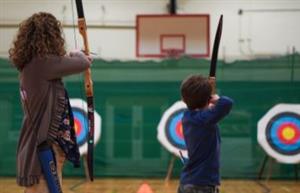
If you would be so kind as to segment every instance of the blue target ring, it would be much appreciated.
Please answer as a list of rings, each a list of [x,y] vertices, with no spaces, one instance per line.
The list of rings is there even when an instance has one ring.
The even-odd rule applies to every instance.
[[[298,114],[289,112],[286,112],[278,114],[271,119],[267,125],[266,132],[266,134],[268,142],[274,150],[282,154],[287,155],[295,155],[299,153],[300,153],[300,117]]]
[[[86,143],[88,134],[87,119],[87,115],[84,110],[81,109],[76,107],[72,107],[73,115],[74,117],[74,121],[77,143],[80,146]]]
[[[185,109],[180,109],[171,114],[167,120],[166,126],[165,129],[166,136],[169,141],[173,146],[182,150],[186,150],[186,147],[183,135],[183,133],[181,121]]]

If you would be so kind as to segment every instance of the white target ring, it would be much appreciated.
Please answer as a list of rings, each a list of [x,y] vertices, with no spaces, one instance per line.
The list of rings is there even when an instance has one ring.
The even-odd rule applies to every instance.
[[[278,104],[272,108],[259,120],[258,124],[258,128],[257,139],[259,143],[269,156],[275,158],[278,162],[292,164],[300,162],[300,104]]]
[[[158,133],[157,137],[160,143],[170,152],[175,155],[181,158],[180,151],[185,159],[189,156],[188,155],[183,136],[183,130],[181,122],[181,118],[182,118],[184,112],[187,108],[186,104],[182,101],[177,101],[169,108],[165,111],[161,119],[157,128]]]
[[[87,104],[84,100],[80,99],[70,99],[70,103],[71,105],[74,118],[74,124],[77,142],[79,149],[80,155],[88,154],[87,153],[87,147],[88,131]],[[101,134],[101,118],[99,114],[98,114],[95,109],[94,114],[94,120],[95,122],[94,127],[95,125],[94,132],[94,147],[99,142]]]

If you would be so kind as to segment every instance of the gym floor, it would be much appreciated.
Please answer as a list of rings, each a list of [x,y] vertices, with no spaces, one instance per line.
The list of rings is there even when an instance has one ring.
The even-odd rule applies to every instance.
[[[148,183],[152,189],[154,193],[177,193],[178,180],[171,180],[167,183],[161,179],[151,179],[147,180],[135,179],[122,178],[114,179],[97,179],[93,182],[89,183],[82,179],[76,179],[66,178],[64,181],[63,192],[66,193],[136,193],[142,183]],[[283,181],[262,181],[240,180],[222,180],[222,186],[220,187],[221,193],[300,193],[300,182],[295,180]],[[14,178],[0,178],[0,193],[24,193],[23,188],[17,186]]]

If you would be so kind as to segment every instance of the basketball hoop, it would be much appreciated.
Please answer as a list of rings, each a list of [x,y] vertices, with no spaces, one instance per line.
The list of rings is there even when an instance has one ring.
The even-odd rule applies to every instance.
[[[177,59],[181,57],[184,53],[184,51],[179,49],[166,49],[168,50],[164,50],[165,57],[169,58],[173,58]]]

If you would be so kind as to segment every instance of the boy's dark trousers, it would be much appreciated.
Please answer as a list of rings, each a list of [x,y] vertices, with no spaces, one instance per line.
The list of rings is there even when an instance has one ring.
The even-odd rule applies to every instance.
[[[200,186],[189,184],[183,185],[181,184],[178,189],[178,192],[176,193],[219,193],[219,189],[215,186],[207,186],[209,185]]]

